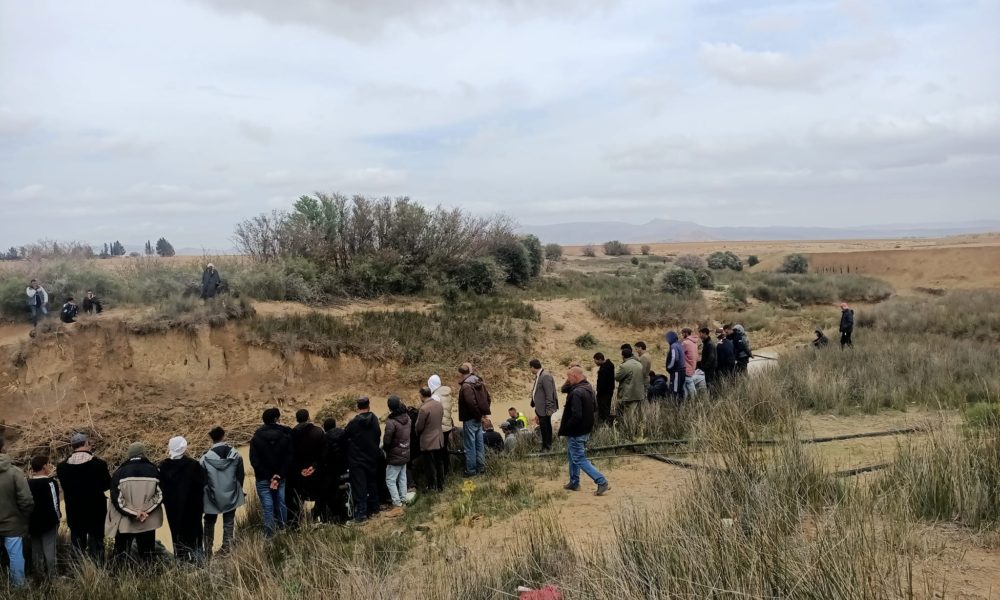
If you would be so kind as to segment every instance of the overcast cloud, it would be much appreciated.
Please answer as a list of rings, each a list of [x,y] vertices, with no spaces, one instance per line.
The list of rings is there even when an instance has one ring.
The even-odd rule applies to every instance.
[[[319,191],[410,196],[424,203],[464,207],[477,213],[507,212],[526,225],[583,220],[683,219],[710,225],[783,225],[836,226],[1000,219],[1000,10],[996,1],[825,1],[427,0],[284,2],[265,0],[90,0],[86,2],[0,0],[0,247],[46,238],[139,243],[165,235],[177,247],[227,248],[237,220],[288,205],[299,195]]]

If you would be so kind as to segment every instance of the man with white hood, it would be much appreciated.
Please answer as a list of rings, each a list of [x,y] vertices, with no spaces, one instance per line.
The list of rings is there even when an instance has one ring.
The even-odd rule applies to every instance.
[[[206,480],[205,471],[199,462],[186,455],[187,443],[185,438],[178,436],[170,439],[168,445],[168,458],[159,465],[161,487],[175,555],[177,559],[193,563],[200,563],[202,558],[203,533],[202,520],[203,498]]]
[[[226,431],[219,425],[208,433],[213,444],[200,461],[206,472],[206,482],[203,501],[204,519],[204,546],[207,559],[212,557],[216,524],[221,513],[223,521],[223,534],[220,552],[224,554],[229,552],[233,544],[236,509],[245,504],[245,496],[243,488],[245,477],[245,469],[243,459],[237,450],[225,442]]]
[[[442,429],[444,440],[444,448],[446,452],[449,447],[449,438],[454,428],[454,419],[453,406],[450,387],[442,384],[440,377],[436,373],[428,379],[427,386],[432,392],[431,398],[441,403],[443,411],[442,422]],[[445,471],[447,473],[450,460],[445,464]]]

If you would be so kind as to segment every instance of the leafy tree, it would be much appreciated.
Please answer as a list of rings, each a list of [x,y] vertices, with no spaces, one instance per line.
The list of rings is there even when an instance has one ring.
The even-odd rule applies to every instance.
[[[737,255],[730,251],[723,252],[719,251],[711,254],[707,260],[707,266],[714,270],[719,270],[730,269],[734,271],[742,271],[743,267],[741,259]]]
[[[152,245],[150,241],[148,239],[145,244],[144,251],[145,255],[150,256],[154,254],[154,250]]]
[[[605,255],[612,256],[622,256],[629,255],[632,253],[629,246],[617,240],[607,241],[603,246]]]
[[[778,270],[780,273],[803,274],[808,272],[809,268],[808,258],[804,255],[800,254],[792,254],[785,257],[782,265]]]
[[[536,277],[541,273],[545,259],[543,247],[538,237],[534,235],[528,235],[521,237],[520,241],[524,245],[528,252],[531,269],[531,277]]]
[[[99,255],[101,259],[102,258],[106,258],[110,257],[110,252],[108,243],[104,243],[103,248]]]
[[[679,268],[672,268],[665,272],[661,284],[661,290],[669,294],[687,296],[692,296],[697,294],[699,289],[699,284],[698,280],[693,272],[687,269]]]
[[[693,271],[704,270],[707,266],[706,261],[700,256],[692,254],[686,254],[678,257],[675,261],[675,266]]]
[[[760,261],[757,255],[751,255],[747,258],[747,262],[748,266],[752,267],[760,263]]]
[[[521,286],[526,285],[531,278],[531,260],[528,250],[520,240],[512,237],[497,246],[494,251],[494,257],[504,272],[506,281],[511,284]]]
[[[561,245],[555,243],[551,243],[544,246],[546,260],[557,261],[561,259],[563,254],[563,250]]]
[[[456,266],[450,274],[455,286],[460,290],[482,295],[492,293],[503,284],[506,278],[506,273],[492,258],[476,258]]]
[[[14,247],[9,248],[4,257],[7,260],[18,260],[20,257],[18,253],[18,249]]]
[[[111,250],[111,256],[123,256],[127,253],[124,247],[120,242],[116,240],[112,245]]]
[[[157,255],[163,257],[170,257],[176,255],[175,251],[173,247],[165,238],[162,237],[157,240],[155,248]]]

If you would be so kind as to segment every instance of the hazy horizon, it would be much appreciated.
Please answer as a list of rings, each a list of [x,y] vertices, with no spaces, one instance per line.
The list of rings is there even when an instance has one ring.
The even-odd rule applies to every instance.
[[[478,214],[505,212],[526,226],[583,221],[647,222],[659,218],[717,226],[854,228],[869,225],[1000,221],[1000,38],[994,34],[1000,15],[997,3],[816,1],[684,2],[597,0],[364,2],[360,0],[283,4],[257,0],[185,0],[152,4],[105,0],[84,3],[0,1],[0,207],[0,247],[48,239],[139,243],[165,236],[177,247],[227,248],[237,221],[290,204],[313,191],[409,196],[426,205],[458,206]]]

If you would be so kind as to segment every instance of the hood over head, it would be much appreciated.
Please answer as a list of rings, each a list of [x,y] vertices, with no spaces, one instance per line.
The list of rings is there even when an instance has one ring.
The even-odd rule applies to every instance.
[[[433,394],[437,389],[441,387],[441,379],[436,373],[429,378],[427,382],[427,386]]]
[[[12,461],[10,456],[6,454],[0,454],[0,472],[5,472],[11,468]]]
[[[666,340],[669,344],[673,344],[677,342],[679,338],[676,332],[672,331],[668,331],[666,335]]]
[[[170,439],[168,443],[168,451],[170,459],[178,459],[184,455],[187,449],[188,443],[184,437],[177,436]]]
[[[738,324],[734,325],[733,330],[742,336],[746,333],[744,328],[741,324]]]

